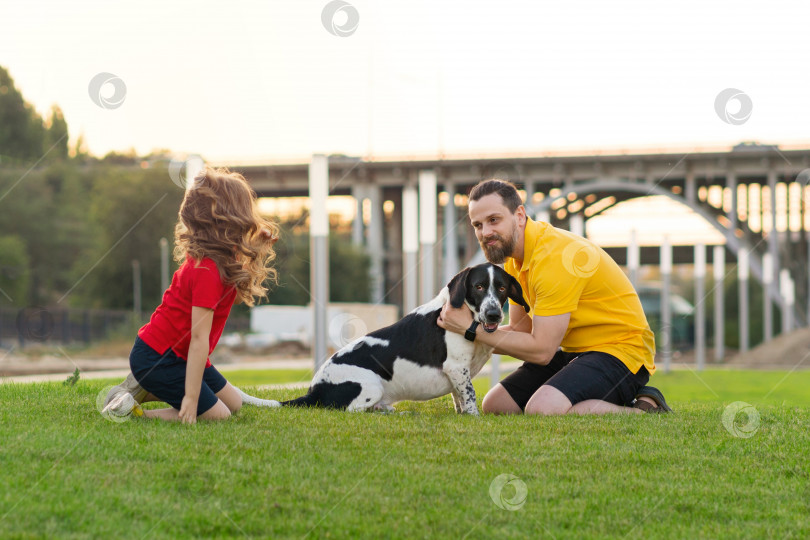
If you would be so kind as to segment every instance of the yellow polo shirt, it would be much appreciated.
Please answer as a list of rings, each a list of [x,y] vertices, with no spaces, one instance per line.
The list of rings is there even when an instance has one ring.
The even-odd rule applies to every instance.
[[[644,365],[650,374],[654,373],[655,341],[638,296],[629,280],[617,263],[602,249],[586,239],[544,223],[527,219],[524,243],[524,260],[519,269],[514,259],[508,257],[504,266],[506,271],[521,283],[525,300],[531,308],[530,316],[549,316],[571,313],[568,329],[560,344],[564,352],[600,351],[618,357],[634,374]]]

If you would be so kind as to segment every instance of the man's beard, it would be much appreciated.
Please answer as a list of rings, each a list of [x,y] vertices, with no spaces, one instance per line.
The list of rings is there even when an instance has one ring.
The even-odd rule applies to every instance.
[[[504,263],[506,258],[511,256],[514,250],[517,240],[516,228],[509,237],[505,237],[495,234],[479,242],[487,260],[494,264],[500,264]],[[488,245],[485,243],[496,239],[499,243],[495,245]]]

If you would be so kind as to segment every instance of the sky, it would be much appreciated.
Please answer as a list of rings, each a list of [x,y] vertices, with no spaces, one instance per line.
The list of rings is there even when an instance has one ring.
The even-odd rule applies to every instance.
[[[160,148],[202,155],[206,160],[238,162],[304,161],[313,153],[343,153],[362,157],[516,154],[617,149],[727,147],[743,140],[800,145],[809,141],[810,109],[807,99],[810,3],[803,1],[740,2],[683,0],[678,2],[614,1],[354,1],[329,20],[342,27],[355,9],[357,24],[347,36],[332,35],[322,20],[327,0],[154,2],[34,1],[4,2],[0,10],[0,64],[8,68],[25,97],[44,113],[54,102],[64,109],[73,141],[81,132],[94,155],[133,147],[141,154]],[[737,88],[751,99],[752,113],[740,126],[725,122],[715,111],[715,98],[726,88]],[[127,86],[119,107],[103,109],[89,97],[89,84],[98,73],[112,73]],[[113,98],[112,84],[95,93]],[[740,103],[732,100],[728,110],[733,114]]]
[[[141,155],[162,148],[178,154],[198,154],[213,164],[306,162],[313,153],[342,153],[371,159],[719,149],[752,140],[789,147],[810,147],[810,107],[807,103],[810,2],[779,0],[766,2],[686,0],[675,2],[626,1],[492,1],[354,0],[337,4],[324,0],[272,1],[32,1],[1,4],[0,64],[8,69],[24,96],[43,114],[55,103],[65,111],[73,145],[80,133],[93,155],[133,148]],[[716,102],[729,88],[737,98]]]

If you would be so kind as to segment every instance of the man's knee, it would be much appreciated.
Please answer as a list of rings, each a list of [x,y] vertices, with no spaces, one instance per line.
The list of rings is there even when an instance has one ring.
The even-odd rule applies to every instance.
[[[558,415],[565,414],[571,409],[572,405],[571,401],[559,390],[549,385],[543,385],[535,392],[528,402],[525,408],[525,414]]]
[[[498,384],[487,393],[482,402],[482,411],[487,414],[521,414],[522,410],[502,385]]]

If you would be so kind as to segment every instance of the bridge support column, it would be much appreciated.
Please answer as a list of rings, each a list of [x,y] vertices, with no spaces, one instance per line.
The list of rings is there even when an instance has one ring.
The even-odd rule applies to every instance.
[[[749,348],[749,270],[748,250],[744,247],[739,250],[737,255],[738,259],[739,315],[739,343],[740,352],[747,352]]]
[[[714,318],[714,358],[716,362],[722,362],[725,353],[724,348],[724,329],[725,325],[724,316],[724,286],[725,264],[725,246],[715,246],[713,252],[714,297],[714,309],[715,313]]]
[[[403,310],[405,315],[418,306],[418,290],[417,285],[418,277],[418,197],[416,188],[410,184],[403,188],[402,199],[403,261]]]
[[[730,222],[729,226],[732,231],[736,230],[738,223],[738,205],[737,182],[736,174],[732,171],[728,171],[726,178],[726,187],[730,190],[731,204],[726,216]]]
[[[691,164],[687,164],[687,169],[685,181],[685,197],[687,201],[691,204],[697,204],[697,191],[696,180],[694,172]]]
[[[444,283],[449,282],[452,277],[459,271],[458,248],[457,214],[455,204],[455,198],[456,192],[455,185],[449,183],[445,185],[445,191],[448,196],[448,201],[443,211],[444,225],[444,236],[443,240],[444,248]]]
[[[781,279],[781,265],[779,252],[778,237],[776,218],[776,192],[777,176],[776,171],[770,169],[768,173],[768,180],[770,203],[770,214],[768,218],[770,222],[770,230],[768,234],[768,248],[772,258],[773,268],[773,274],[776,278],[776,286],[777,290],[781,290],[780,277]]]
[[[673,336],[670,296],[672,265],[672,250],[669,238],[668,236],[664,236],[660,251],[660,264],[662,281],[660,313],[661,321],[661,343],[662,347],[661,354],[665,372],[668,373],[671,367]]]
[[[771,289],[773,282],[773,265],[771,253],[767,253],[763,255],[762,263],[763,269],[763,341],[767,342],[773,339],[773,307],[771,293]]]
[[[432,299],[436,293],[434,282],[435,271],[434,256],[434,248],[437,238],[437,178],[435,170],[421,170],[419,174],[419,204],[420,226],[421,262],[421,294],[420,303],[425,303]]]
[[[363,205],[365,197],[365,185],[352,185],[352,196],[355,200],[356,204],[356,214],[352,226],[352,243],[357,246],[362,246],[365,244],[364,239]]]
[[[326,204],[329,189],[328,172],[328,159],[326,155],[316,154],[312,156],[309,168],[309,195],[311,204],[310,225],[310,265],[311,271],[310,282],[313,312],[313,355],[316,372],[328,357],[327,340],[327,306],[329,299],[329,282],[328,215]]]
[[[782,333],[787,333],[793,330],[793,317],[795,302],[795,286],[788,269],[784,269],[780,271],[780,288],[784,302],[782,310]]]
[[[706,264],[706,247],[702,244],[697,244],[694,248],[694,254],[695,268],[694,272],[695,278],[695,317],[694,321],[695,329],[695,345],[696,365],[697,371],[702,371],[705,366],[706,341],[705,324],[705,286]]]
[[[640,264],[640,250],[637,239],[637,233],[636,229],[631,229],[630,233],[630,237],[627,249],[627,261],[629,276],[631,283],[635,289],[638,289],[638,284]]]
[[[384,215],[382,205],[382,188],[378,185],[369,185],[367,193],[371,203],[371,217],[369,225],[368,246],[368,252],[371,258],[371,268],[372,288],[371,301],[376,304],[382,304],[385,295],[384,254],[384,244],[383,240],[384,224]]]
[[[570,215],[569,220],[569,231],[579,236],[584,237],[585,233],[584,218],[582,214],[578,212]]]

